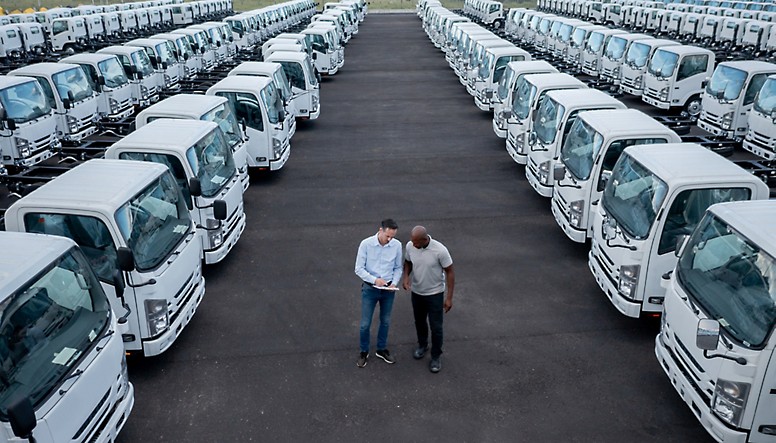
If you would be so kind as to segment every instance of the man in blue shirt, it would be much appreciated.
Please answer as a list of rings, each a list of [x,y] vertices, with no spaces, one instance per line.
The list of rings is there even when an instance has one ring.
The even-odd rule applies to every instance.
[[[395,363],[395,359],[391,356],[387,347],[387,339],[394,296],[403,271],[402,248],[401,244],[395,237],[398,227],[395,221],[391,219],[382,220],[378,233],[365,239],[359,245],[355,266],[355,272],[362,281],[362,313],[360,325],[360,353],[357,363],[358,367],[362,368],[366,366],[369,354],[371,323],[376,305],[380,303],[380,323],[378,331],[376,356],[391,364]]]

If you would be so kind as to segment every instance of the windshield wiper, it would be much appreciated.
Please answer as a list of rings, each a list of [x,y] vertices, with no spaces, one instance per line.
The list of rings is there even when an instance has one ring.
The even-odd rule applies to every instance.
[[[65,383],[67,381],[71,379],[80,377],[84,372],[83,370],[79,369],[74,372],[62,380],[61,383]],[[59,391],[59,395],[61,396],[68,392],[69,388],[67,389],[60,389]]]

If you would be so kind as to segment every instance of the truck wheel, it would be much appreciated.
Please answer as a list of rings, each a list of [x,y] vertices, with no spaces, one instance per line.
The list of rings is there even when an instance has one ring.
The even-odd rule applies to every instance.
[[[74,45],[70,44],[68,44],[63,47],[63,50],[66,54],[71,55],[75,54],[75,49]]]
[[[494,21],[494,24],[493,22],[494,29],[499,29],[503,28],[504,24],[503,20],[499,20],[501,19]]]
[[[697,117],[700,115],[702,108],[702,103],[700,95],[692,96],[688,101],[685,106],[685,110],[689,116],[693,117]]]

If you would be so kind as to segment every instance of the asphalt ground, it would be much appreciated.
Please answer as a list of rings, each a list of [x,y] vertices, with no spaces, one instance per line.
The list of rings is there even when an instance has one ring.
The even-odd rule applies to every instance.
[[[206,269],[207,293],[195,317],[169,351],[155,358],[130,358],[129,373],[136,390],[136,405],[118,441],[122,442],[339,441],[608,442],[699,442],[711,440],[674,390],[654,356],[654,342],[659,323],[621,316],[598,288],[587,267],[587,246],[569,242],[553,219],[548,200],[537,195],[526,182],[523,167],[514,163],[490,128],[491,114],[479,111],[413,14],[370,15],[346,50],[346,65],[336,76],[324,80],[321,91],[322,115],[317,121],[300,123],[288,165],[279,173],[254,176],[245,197],[248,225],[240,241],[224,262]],[[456,272],[455,306],[446,316],[443,368],[439,375],[428,372],[428,357],[416,362],[410,355],[416,344],[409,293],[396,294],[388,346],[398,360],[393,366],[373,357],[364,369],[357,368],[360,283],[353,271],[358,242],[376,232],[380,219],[393,216],[400,223],[398,238],[406,243],[412,226],[422,224],[451,251]],[[378,321],[373,322],[373,347]]]

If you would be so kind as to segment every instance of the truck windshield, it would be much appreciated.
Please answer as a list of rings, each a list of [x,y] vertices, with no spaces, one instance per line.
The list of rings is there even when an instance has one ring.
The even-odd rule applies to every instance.
[[[525,120],[529,115],[532,103],[537,91],[536,87],[530,83],[523,76],[518,82],[517,88],[515,89],[512,109],[514,116],[521,120]]]
[[[273,77],[273,82],[279,93],[280,97],[284,101],[289,101],[292,95],[292,92],[290,88],[290,82],[285,74],[285,72],[282,68],[277,70],[276,70],[272,77]]]
[[[210,47],[206,40],[204,36],[204,32],[198,32],[193,35],[194,39],[199,47],[200,48],[205,50],[210,49]]]
[[[588,52],[593,53],[597,53],[600,51],[604,41],[604,34],[600,32],[592,32],[588,40],[586,45]]]
[[[612,175],[605,188],[602,200],[603,207],[629,235],[637,239],[645,239],[667,194],[667,184],[627,154],[623,154],[620,158],[612,171]]]
[[[34,407],[42,403],[87,354],[92,346],[109,324],[110,306],[98,280],[80,251],[72,248],[56,260],[47,268],[0,303],[0,346],[3,350],[0,354],[0,404],[5,406],[16,397],[28,397]]]
[[[559,124],[559,122],[565,112],[565,108],[550,98],[544,98],[535,118],[534,126],[537,138],[544,144],[549,144],[554,142]]]
[[[577,28],[574,32],[571,38],[571,46],[576,47],[581,47],[584,42],[584,39],[587,33],[585,29]]]
[[[214,130],[187,151],[187,159],[192,169],[200,180],[203,197],[214,197],[235,173],[235,167],[232,152],[223,136],[221,130]]]
[[[191,230],[191,219],[182,192],[170,172],[166,172],[120,208],[115,215],[119,230],[133,253],[137,270],[144,271],[152,269],[160,265]]]
[[[68,99],[69,92],[72,92],[74,101],[82,100],[91,96],[93,92],[91,87],[81,67],[76,67],[52,75],[52,80],[61,99]]]
[[[755,110],[768,116],[776,109],[776,78],[768,78],[762,87],[758,94],[757,99],[754,104],[754,108]]]
[[[142,73],[144,77],[150,76],[153,72],[153,68],[150,62],[150,60],[147,54],[144,50],[140,50],[132,53],[131,56],[134,65],[137,66],[138,72]]]
[[[642,68],[646,65],[649,54],[651,47],[645,43],[641,43],[637,41],[632,44],[628,50],[625,62],[629,65],[636,68]]]
[[[592,171],[594,161],[603,144],[603,138],[595,129],[590,126],[582,119],[576,119],[571,128],[567,138],[561,149],[561,159],[566,166],[569,172],[579,180],[588,180]]]
[[[679,58],[678,54],[662,49],[658,49],[652,57],[649,64],[648,72],[658,78],[668,78],[672,76],[677,64]]]
[[[183,37],[181,38],[177,38],[175,41],[177,48],[182,59],[183,54],[188,54],[191,58],[193,55],[193,51],[189,42],[188,38]]]
[[[318,85],[318,81],[315,75],[315,71],[309,57],[306,57],[302,65],[305,72],[305,76],[308,80],[310,84],[314,87]]]
[[[169,67],[173,65],[176,60],[172,51],[170,47],[167,42],[163,42],[155,46],[156,52],[160,57],[162,63],[166,63]]]
[[[509,86],[512,82],[515,75],[515,71],[509,67],[507,67],[505,73],[499,81],[499,84],[497,92],[499,98],[503,101],[506,99],[509,93]]]
[[[706,88],[706,93],[713,97],[721,100],[730,101],[734,100],[738,98],[745,82],[747,78],[747,72],[725,65],[718,65],[713,74]]]
[[[570,38],[572,30],[573,30],[574,26],[569,24],[566,24],[562,25],[560,30],[558,34],[558,39],[562,42],[568,42]]]
[[[120,87],[127,84],[128,80],[122,66],[116,57],[112,57],[98,63],[98,68],[105,81],[105,86],[112,88]]]
[[[619,60],[623,57],[625,49],[627,42],[627,40],[621,37],[615,37],[611,38],[606,48],[605,53],[606,57],[612,60]]]
[[[201,117],[200,120],[214,122],[220,127],[227,140],[229,145],[232,150],[235,150],[237,145],[243,141],[241,135],[239,126],[236,117],[232,111],[228,101],[214,108]]]
[[[0,90],[0,103],[6,111],[8,119],[12,120],[18,124],[25,123],[51,113],[51,108],[38,82],[33,80]]]
[[[696,302],[709,317],[717,320],[727,333],[747,347],[760,347],[765,343],[776,321],[776,260],[770,255],[711,213],[707,213],[685,248],[676,268],[679,284]]]
[[[271,84],[267,86],[267,87],[260,91],[260,95],[268,114],[268,118],[271,124],[276,124],[285,119],[282,101],[275,86]]]
[[[492,53],[488,53],[485,57],[481,65],[478,73],[478,77],[483,80],[489,78],[490,68],[494,64],[495,55]]]

